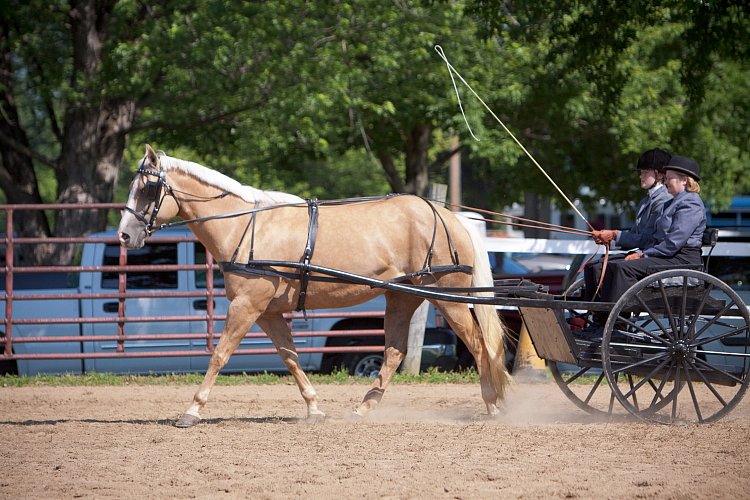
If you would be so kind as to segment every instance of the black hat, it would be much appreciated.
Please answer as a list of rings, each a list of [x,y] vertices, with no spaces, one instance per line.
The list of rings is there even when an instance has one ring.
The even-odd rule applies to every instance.
[[[653,169],[662,172],[672,157],[670,153],[662,149],[656,148],[647,151],[642,154],[639,159],[636,168],[638,170],[648,170]]]
[[[700,169],[697,162],[689,158],[681,156],[673,156],[665,168],[667,170],[673,170],[692,177],[695,181],[700,181]]]

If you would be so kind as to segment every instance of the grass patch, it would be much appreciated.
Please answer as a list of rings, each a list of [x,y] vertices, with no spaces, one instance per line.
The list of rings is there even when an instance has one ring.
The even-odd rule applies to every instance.
[[[155,375],[121,375],[105,373],[91,373],[82,375],[73,374],[28,376],[8,375],[0,376],[0,387],[52,386],[116,386],[139,385],[199,385],[203,379],[203,373]],[[392,384],[446,384],[479,383],[479,376],[475,370],[459,372],[441,372],[435,369],[431,369],[418,375],[395,373]],[[292,375],[270,373],[248,374],[224,374],[217,377],[216,385],[295,385]],[[363,377],[355,377],[342,370],[329,374],[308,374],[311,381],[315,385],[332,384],[357,384],[368,385],[372,383],[372,379]]]

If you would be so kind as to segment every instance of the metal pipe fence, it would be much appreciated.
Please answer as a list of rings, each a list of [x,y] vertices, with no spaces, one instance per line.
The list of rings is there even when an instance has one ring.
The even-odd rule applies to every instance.
[[[4,344],[0,360],[130,358],[176,357],[210,355],[213,351],[215,342],[221,338],[221,334],[216,332],[216,323],[226,320],[226,314],[216,314],[214,299],[227,296],[225,290],[215,286],[213,271],[219,270],[208,250],[205,264],[133,265],[127,263],[128,255],[125,248],[120,247],[118,265],[68,265],[22,266],[16,265],[16,248],[21,245],[42,244],[120,244],[116,237],[16,237],[13,217],[18,210],[121,210],[125,204],[109,203],[90,204],[0,204],[0,211],[5,217],[5,233],[0,242],[5,245],[4,256],[5,290],[0,293],[0,300],[5,305],[4,330],[0,336],[0,343]],[[103,273],[117,273],[117,291],[102,293],[71,292],[59,293],[34,292],[19,294],[14,285],[18,274],[53,273]],[[23,301],[93,300],[94,299],[112,299],[117,301],[116,315],[111,317],[47,317],[19,318],[14,315],[14,304]],[[205,271],[206,284],[204,289],[189,292],[163,290],[157,291],[127,290],[127,272],[186,271]],[[205,313],[186,315],[150,315],[132,316],[127,314],[125,302],[129,299],[155,299],[160,298],[195,298],[207,300]],[[100,341],[117,342],[114,352],[84,352],[14,353],[13,344],[51,344],[69,342],[96,342]],[[129,323],[160,323],[164,322],[205,322],[206,331],[201,333],[135,334],[125,332]],[[130,343],[153,340],[205,340],[205,350],[168,350],[131,352],[126,349]],[[284,314],[290,325],[294,319],[336,318],[383,318],[385,311],[359,312],[312,312]],[[351,337],[384,335],[382,329],[292,331],[292,337]],[[71,327],[71,335],[41,336],[14,336],[14,326],[74,325],[78,330]],[[322,353],[383,352],[383,346],[357,346],[298,347],[299,353]],[[80,325],[117,324],[116,335],[82,335]],[[263,349],[237,349],[236,355],[276,354],[276,350],[271,348]],[[160,243],[198,242],[194,236],[158,238]],[[252,339],[265,338],[263,332],[248,332],[244,338]]]

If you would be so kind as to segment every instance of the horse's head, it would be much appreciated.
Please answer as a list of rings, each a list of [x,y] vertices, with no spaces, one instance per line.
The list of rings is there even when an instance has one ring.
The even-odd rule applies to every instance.
[[[146,144],[146,153],[137,170],[131,186],[129,197],[118,228],[118,234],[121,245],[129,249],[135,249],[143,247],[146,238],[157,229],[158,225],[177,215],[179,207],[166,180],[166,173],[162,168],[158,155],[150,146]]]

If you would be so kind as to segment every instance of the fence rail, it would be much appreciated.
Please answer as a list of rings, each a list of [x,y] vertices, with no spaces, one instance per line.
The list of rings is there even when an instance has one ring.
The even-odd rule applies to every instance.
[[[222,334],[215,332],[216,323],[226,320],[226,315],[214,313],[214,299],[226,297],[225,289],[214,287],[213,272],[219,268],[207,250],[205,264],[127,265],[127,251],[120,246],[118,265],[91,265],[19,266],[15,264],[17,246],[36,244],[119,244],[117,237],[15,237],[14,214],[26,210],[121,210],[125,205],[114,203],[93,204],[54,204],[0,205],[0,210],[5,216],[5,233],[0,241],[4,246],[5,264],[2,269],[5,275],[5,290],[0,293],[0,301],[5,303],[4,330],[0,336],[0,361],[29,360],[173,357],[210,355]],[[16,276],[23,274],[62,273],[77,274],[103,272],[118,273],[118,291],[105,293],[70,292],[60,293],[20,292],[15,288]],[[19,318],[14,315],[14,303],[25,301],[79,301],[111,298],[117,302],[116,315],[111,317],[49,317]],[[127,290],[127,272],[167,272],[171,271],[206,271],[206,290],[188,291],[157,291]],[[206,299],[206,311],[200,314],[131,316],[126,314],[126,299],[191,298]],[[118,348],[111,352],[80,352],[14,353],[13,344],[59,344],[68,342],[115,342]],[[134,334],[126,332],[126,325],[134,323],[162,323],[167,322],[204,322],[206,327],[203,333]],[[205,350],[187,350],[183,349],[129,352],[127,347],[136,341],[205,340]],[[365,318],[382,318],[385,311],[357,312],[327,312],[290,313],[283,316],[292,324],[295,319],[336,318],[358,319]],[[382,329],[292,331],[292,337],[355,337],[384,335]],[[14,326],[70,325],[72,335],[39,336],[14,336]],[[357,346],[297,347],[298,353],[352,353],[383,352],[383,346]],[[72,325],[117,324],[117,333],[109,335],[84,335]],[[275,348],[238,349],[234,355],[251,355],[276,354]],[[198,242],[194,236],[158,238],[160,243]],[[247,332],[245,339],[266,338],[265,334],[260,332]]]

